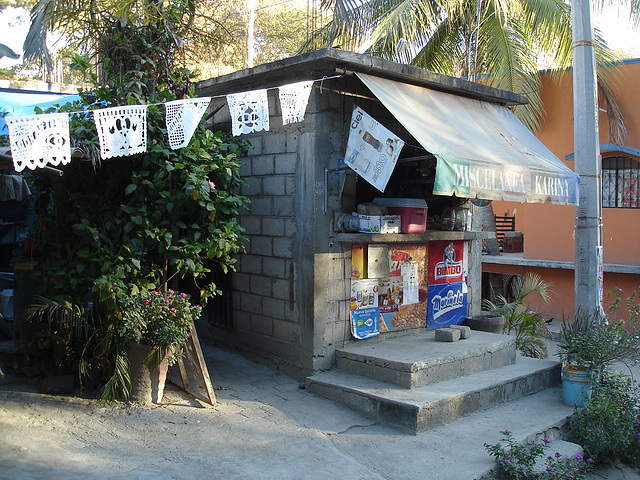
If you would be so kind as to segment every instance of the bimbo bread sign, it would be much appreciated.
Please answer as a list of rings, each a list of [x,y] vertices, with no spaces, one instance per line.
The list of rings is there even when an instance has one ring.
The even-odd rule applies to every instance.
[[[429,244],[429,284],[459,282],[464,279],[464,269],[463,260],[464,242],[442,241],[436,241]]]

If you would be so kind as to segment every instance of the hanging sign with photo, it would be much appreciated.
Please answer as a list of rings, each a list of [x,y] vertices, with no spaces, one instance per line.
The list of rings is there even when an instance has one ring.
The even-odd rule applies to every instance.
[[[63,113],[52,114],[9,116],[5,117],[10,133],[10,143],[15,172],[21,172],[25,167],[32,170],[50,165],[56,166],[69,163],[71,158],[68,113]]]
[[[403,141],[375,120],[357,105],[353,111],[350,126],[345,163],[377,189],[383,192],[394,169],[401,150],[404,145]]]

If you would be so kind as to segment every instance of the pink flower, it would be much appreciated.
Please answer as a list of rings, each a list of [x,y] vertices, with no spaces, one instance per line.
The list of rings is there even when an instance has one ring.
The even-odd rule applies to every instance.
[[[216,189],[215,185],[213,181],[209,181],[210,191],[212,193],[214,193]]]
[[[183,293],[180,293],[179,297],[182,298],[188,297],[187,296],[187,294]]]
[[[166,298],[163,299],[165,303],[170,303],[170,302],[169,298],[164,297]]]
[[[172,290],[168,290],[168,294],[173,295],[175,292]]]
[[[171,312],[176,313],[177,312],[176,308],[172,307],[171,310]]]
[[[159,292],[157,291],[152,291],[151,294],[157,296],[159,295]]]
[[[143,304],[146,305],[150,304],[149,303],[149,301],[145,299],[144,301],[143,299]]]

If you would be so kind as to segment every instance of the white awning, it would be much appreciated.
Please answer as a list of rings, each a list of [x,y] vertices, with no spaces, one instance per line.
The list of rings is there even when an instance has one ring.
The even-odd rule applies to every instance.
[[[515,116],[507,107],[364,74],[356,73],[361,80],[420,144],[437,158],[434,194],[494,200],[502,199],[510,201],[577,205],[579,177],[538,140]]]

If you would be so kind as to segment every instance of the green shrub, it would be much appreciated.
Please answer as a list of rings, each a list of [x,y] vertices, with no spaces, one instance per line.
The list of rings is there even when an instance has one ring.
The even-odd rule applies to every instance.
[[[550,440],[545,438],[540,444],[534,443],[521,444],[515,441],[510,430],[504,430],[502,442],[495,445],[487,444],[483,445],[497,461],[497,478],[508,480],[549,480],[553,479],[574,480],[584,479],[587,471],[587,465],[594,461],[590,458],[586,460],[580,455],[570,458],[563,457],[559,452],[548,456],[544,459],[544,465],[536,470],[534,467],[544,456]]]
[[[574,441],[582,445],[586,454],[594,458],[595,462],[602,463],[618,458],[636,467],[640,467],[640,411],[639,406],[640,392],[636,383],[628,376],[605,369],[598,383],[594,385],[591,398],[587,403],[584,409],[577,411],[571,416],[569,421]]]

